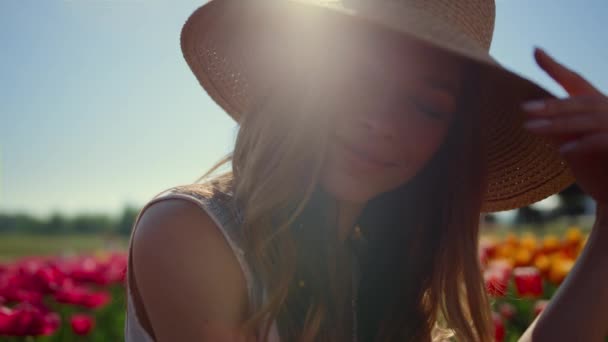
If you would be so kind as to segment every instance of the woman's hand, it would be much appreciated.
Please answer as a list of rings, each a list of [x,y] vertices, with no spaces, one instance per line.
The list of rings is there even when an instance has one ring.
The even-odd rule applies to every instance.
[[[524,108],[530,113],[526,126],[532,132],[545,136],[559,146],[560,151],[572,170],[579,186],[597,201],[596,221],[584,249],[579,256],[574,266],[547,306],[520,338],[519,342],[603,341],[608,333],[608,327],[605,319],[608,315],[608,272],[608,252],[606,248],[608,228],[608,98],[580,75],[557,62],[538,48],[534,55],[538,64],[569,93],[570,97],[563,99],[542,99],[524,104]]]
[[[579,186],[589,195],[597,201],[598,205],[605,208],[608,203],[608,96],[602,93],[579,74],[556,61],[541,49],[536,48],[534,55],[538,65],[567,91],[570,97],[563,99],[541,99],[524,103],[523,108],[530,114],[525,126],[533,133],[542,135],[547,137],[560,147],[560,151],[572,170]]]

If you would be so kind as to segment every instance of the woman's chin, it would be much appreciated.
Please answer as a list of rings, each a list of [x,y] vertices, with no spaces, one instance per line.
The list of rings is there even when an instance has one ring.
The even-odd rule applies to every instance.
[[[344,175],[327,174],[322,177],[321,182],[322,188],[333,197],[339,200],[353,202],[358,202],[362,203],[368,201],[378,193],[369,184],[361,180],[356,180]]]

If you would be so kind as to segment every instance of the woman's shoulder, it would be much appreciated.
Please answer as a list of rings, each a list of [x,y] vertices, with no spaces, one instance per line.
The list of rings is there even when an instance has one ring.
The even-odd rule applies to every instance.
[[[201,194],[200,187],[187,186],[179,191],[169,191],[170,196],[163,196],[161,200],[150,201],[137,219],[132,237],[132,260],[138,288],[146,305],[146,310],[157,335],[173,338],[178,336],[170,336],[172,317],[204,317],[216,319],[229,324],[240,321],[246,311],[247,295],[247,284],[239,265],[216,222],[208,212],[200,209],[198,200],[194,201],[177,195],[195,196],[184,189],[195,189],[197,194]],[[195,337],[196,322],[193,319],[192,324],[179,324],[186,329],[183,336]],[[211,198],[203,193],[202,200]],[[192,302],[182,300],[188,297]],[[190,305],[195,302],[201,305]]]
[[[170,197],[187,199],[198,204],[214,218],[219,220],[221,225],[232,224],[241,222],[241,212],[240,208],[237,204],[233,192],[232,180],[217,179],[213,179],[202,183],[196,183],[176,185],[166,189],[152,198],[151,202]]]
[[[198,183],[191,183],[175,185],[165,189],[153,197],[152,200],[175,194],[182,194],[190,196],[204,202],[213,200],[216,201],[230,201],[233,196],[232,180],[219,179],[213,179]]]
[[[181,184],[167,188],[151,198],[140,211],[135,223],[151,207],[156,207],[154,215],[159,215],[166,219],[174,215],[182,215],[181,219],[193,222],[195,227],[206,228],[205,222],[213,223],[211,229],[213,234],[221,233],[226,238],[228,243],[235,253],[243,254],[242,246],[243,240],[241,230],[242,216],[240,208],[237,204],[233,194],[231,179],[216,178],[200,183]]]

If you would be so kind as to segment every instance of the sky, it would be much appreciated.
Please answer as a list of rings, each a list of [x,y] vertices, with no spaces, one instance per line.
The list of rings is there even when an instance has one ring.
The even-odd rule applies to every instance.
[[[0,189],[0,212],[12,213],[21,212],[43,217],[55,212],[71,215],[78,213],[100,213],[117,214],[125,205],[140,206],[159,192],[174,185],[192,183],[232,148],[236,134],[236,125],[203,91],[182,57],[179,45],[179,32],[189,14],[205,2],[186,0],[0,0]],[[581,73],[601,90],[608,94],[608,46],[605,42],[608,3],[604,0],[496,0],[497,14],[491,54],[507,68],[538,83],[561,98],[566,93],[535,65],[532,55],[533,47],[540,46],[566,65]]]

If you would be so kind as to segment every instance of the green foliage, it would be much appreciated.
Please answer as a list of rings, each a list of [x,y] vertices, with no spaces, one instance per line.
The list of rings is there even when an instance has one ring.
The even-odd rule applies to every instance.
[[[0,238],[0,262],[4,262],[21,257],[36,255],[47,255],[78,254],[91,251],[107,249],[127,249],[128,237],[120,235],[100,234],[96,235],[90,234],[68,235],[28,234],[3,234]]]
[[[0,214],[0,234],[12,233],[27,234],[61,235],[82,234],[117,234],[125,236],[130,234],[132,227],[139,210],[133,207],[126,207],[120,214],[114,217],[109,215],[101,214],[79,214],[72,217],[68,217],[60,213],[54,213],[47,218],[42,219],[26,214],[21,213],[13,214]]]

